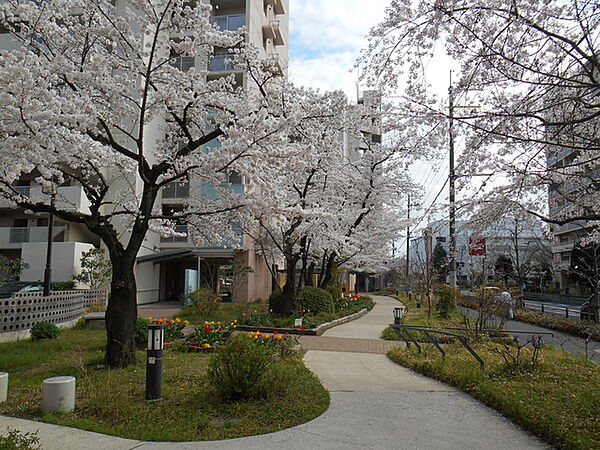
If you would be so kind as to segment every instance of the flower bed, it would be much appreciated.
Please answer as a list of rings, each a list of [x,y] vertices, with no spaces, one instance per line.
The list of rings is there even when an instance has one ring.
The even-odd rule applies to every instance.
[[[265,309],[259,310],[255,310],[247,314],[243,314],[239,319],[239,323],[240,329],[247,330],[254,330],[258,327],[263,330],[293,333],[303,332],[306,334],[315,334],[314,330],[321,325],[327,323],[352,315],[364,309],[371,310],[374,304],[370,297],[359,295],[352,295],[352,296],[340,299],[334,303],[334,311],[315,314],[309,310],[301,309],[296,310],[290,317],[283,317],[275,314],[271,311]],[[302,319],[302,326],[295,326],[296,319]]]
[[[237,319],[228,323],[214,322],[205,321],[202,327],[197,327],[192,334],[188,335],[178,348],[179,351],[189,352],[212,351],[223,342],[230,337],[237,327]]]

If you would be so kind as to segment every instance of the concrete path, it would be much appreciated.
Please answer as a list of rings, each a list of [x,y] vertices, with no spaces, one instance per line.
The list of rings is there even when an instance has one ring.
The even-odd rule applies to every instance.
[[[0,416],[0,430],[8,426],[26,431],[38,431],[45,449],[69,450],[110,449],[236,449],[244,450],[268,448],[303,449],[536,449],[545,449],[546,445],[514,425],[499,414],[452,387],[420,375],[393,363],[383,354],[359,352],[309,350],[305,356],[306,365],[317,374],[331,394],[330,408],[322,415],[311,422],[275,433],[223,441],[178,443],[152,443],[111,437],[69,428]],[[398,302],[385,297],[375,297],[377,305],[372,312],[354,322],[325,332],[338,335],[339,342],[365,340],[365,345],[377,338],[390,321],[391,310]]]
[[[153,303],[141,305],[138,306],[138,317],[147,319],[148,317],[163,319],[161,318],[173,319],[176,314],[183,308],[183,304],[179,302],[160,302],[156,303]]]

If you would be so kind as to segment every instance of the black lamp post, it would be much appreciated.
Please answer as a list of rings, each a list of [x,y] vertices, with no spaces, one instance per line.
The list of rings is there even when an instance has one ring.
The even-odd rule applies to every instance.
[[[404,307],[395,307],[394,310],[394,324],[398,325],[402,323],[403,319],[404,316],[406,312],[406,308]]]
[[[51,267],[52,249],[53,233],[54,217],[52,212],[49,213],[48,232],[47,245],[46,264],[44,273],[43,296],[49,296],[50,292],[51,284]],[[43,191],[46,194],[50,195],[50,204],[51,208],[54,208],[56,192],[56,187],[54,183],[51,183],[49,186],[44,188]]]
[[[163,353],[164,349],[164,324],[151,323],[148,327],[147,357],[146,374],[146,389],[145,400],[157,400],[161,398],[162,394]]]

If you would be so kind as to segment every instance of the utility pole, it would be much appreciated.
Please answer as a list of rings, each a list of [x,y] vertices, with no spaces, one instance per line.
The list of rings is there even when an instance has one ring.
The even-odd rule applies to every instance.
[[[454,139],[453,132],[454,110],[454,103],[452,81],[452,71],[450,71],[450,81],[448,90],[449,96],[449,254],[450,258],[449,265],[449,283],[452,288],[457,288],[456,260],[456,226],[455,183],[456,178],[455,174],[454,157]]]
[[[406,278],[406,282],[409,283],[409,267],[410,257],[409,253],[410,247],[410,227],[407,223],[406,238],[406,268],[405,272]],[[407,215],[407,219],[410,219],[411,200],[410,193],[408,196]]]

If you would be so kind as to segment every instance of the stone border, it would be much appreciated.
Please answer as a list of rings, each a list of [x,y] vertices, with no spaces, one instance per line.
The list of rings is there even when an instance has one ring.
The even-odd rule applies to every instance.
[[[297,328],[286,328],[266,327],[243,325],[238,325],[236,330],[243,331],[255,331],[259,330],[262,332],[270,333],[275,332],[287,334],[296,334],[318,336],[322,335],[326,330],[355,320],[365,315],[370,311],[366,308],[365,308],[353,314],[336,319],[330,322],[323,323],[316,328],[301,330]]]

